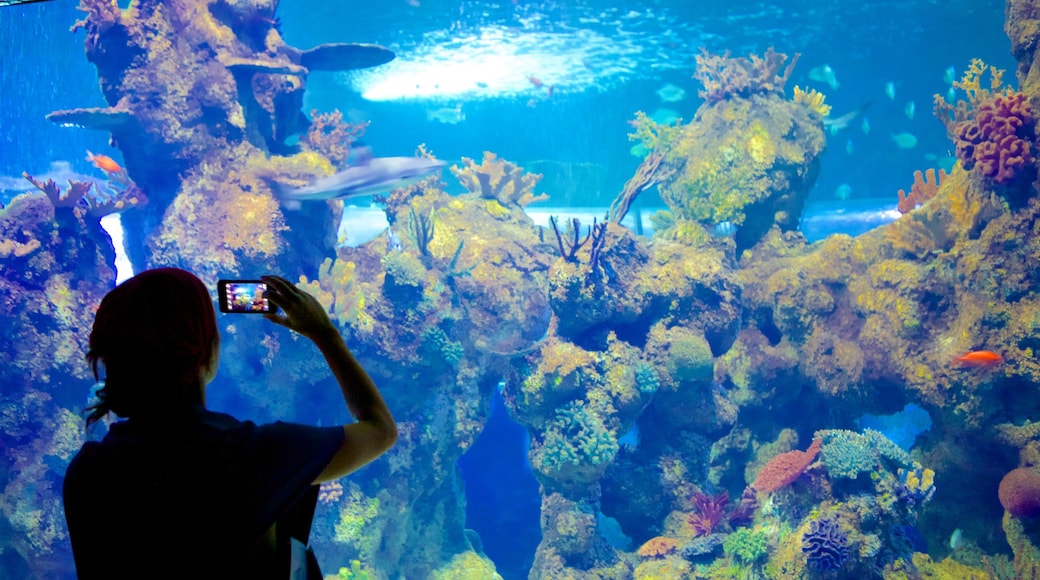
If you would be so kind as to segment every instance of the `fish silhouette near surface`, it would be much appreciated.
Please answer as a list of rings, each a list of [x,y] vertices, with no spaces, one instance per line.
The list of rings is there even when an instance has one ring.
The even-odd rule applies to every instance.
[[[338,199],[346,200],[358,197],[369,196],[412,184],[445,167],[447,163],[435,159],[419,157],[374,157],[365,159],[343,170],[295,189],[275,183],[276,196],[289,208],[298,207],[300,202],[307,201]]]
[[[1000,354],[991,351],[981,350],[979,351],[972,351],[960,356],[956,357],[953,362],[954,368],[964,369],[981,368],[993,368],[1002,364],[1004,360]]]

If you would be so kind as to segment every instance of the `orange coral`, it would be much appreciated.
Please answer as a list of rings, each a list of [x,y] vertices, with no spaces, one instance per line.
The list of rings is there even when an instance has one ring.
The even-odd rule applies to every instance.
[[[675,552],[678,546],[678,542],[674,539],[662,536],[657,536],[649,540],[637,549],[637,555],[644,557],[652,557],[654,558],[666,556]]]
[[[806,451],[795,450],[779,454],[768,461],[761,470],[752,486],[756,490],[763,493],[771,493],[793,483],[815,459],[823,442],[816,438]]]
[[[926,201],[934,197],[938,190],[938,187],[947,176],[946,170],[940,169],[937,180],[934,169],[928,169],[926,174],[922,174],[921,170],[914,171],[914,180],[909,195],[902,188],[898,192],[898,203],[897,207],[900,213],[904,214],[908,213]]]

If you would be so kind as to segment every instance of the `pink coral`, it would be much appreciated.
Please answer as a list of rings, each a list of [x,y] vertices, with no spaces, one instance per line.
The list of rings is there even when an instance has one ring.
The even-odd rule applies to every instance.
[[[964,168],[970,170],[977,167],[983,175],[1002,185],[1010,184],[1020,176],[1027,175],[1033,167],[1031,144],[1034,132],[1035,120],[1024,93],[1018,92],[997,94],[979,106],[973,119],[963,121],[956,127],[956,153]]]
[[[1005,510],[1013,516],[1018,517],[1029,517],[1040,515],[1040,475],[1034,469],[1026,468],[1016,468],[1005,475],[998,486],[998,497]]]

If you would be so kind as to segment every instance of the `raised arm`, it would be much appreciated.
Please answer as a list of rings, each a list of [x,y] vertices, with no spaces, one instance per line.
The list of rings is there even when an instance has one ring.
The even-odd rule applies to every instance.
[[[321,351],[338,383],[350,412],[357,421],[343,426],[344,438],[339,450],[315,481],[319,483],[340,478],[356,470],[380,456],[394,445],[398,436],[395,422],[378,388],[350,351],[322,305],[312,296],[281,277],[264,276],[269,289],[268,299],[280,308],[281,313],[270,313],[264,316],[274,322],[291,329],[312,340]]]

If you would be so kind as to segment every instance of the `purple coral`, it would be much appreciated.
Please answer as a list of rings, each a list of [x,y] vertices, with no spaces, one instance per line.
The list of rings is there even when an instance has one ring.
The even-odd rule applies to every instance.
[[[848,540],[847,536],[841,529],[837,521],[829,518],[821,518],[810,523],[810,530],[804,534],[802,551],[806,555],[809,568],[819,572],[838,570],[846,563],[849,557]]]
[[[698,492],[693,495],[692,500],[694,511],[689,517],[689,522],[694,531],[696,536],[706,536],[716,532],[726,518],[729,501],[728,492],[724,492],[714,495]]]
[[[965,169],[977,167],[982,174],[999,184],[1006,185],[1027,174],[1032,179],[1033,163],[1031,143],[1034,132],[1035,120],[1024,93],[1017,92],[996,95],[990,100],[980,105],[974,118],[960,123],[956,129],[956,154]]]

